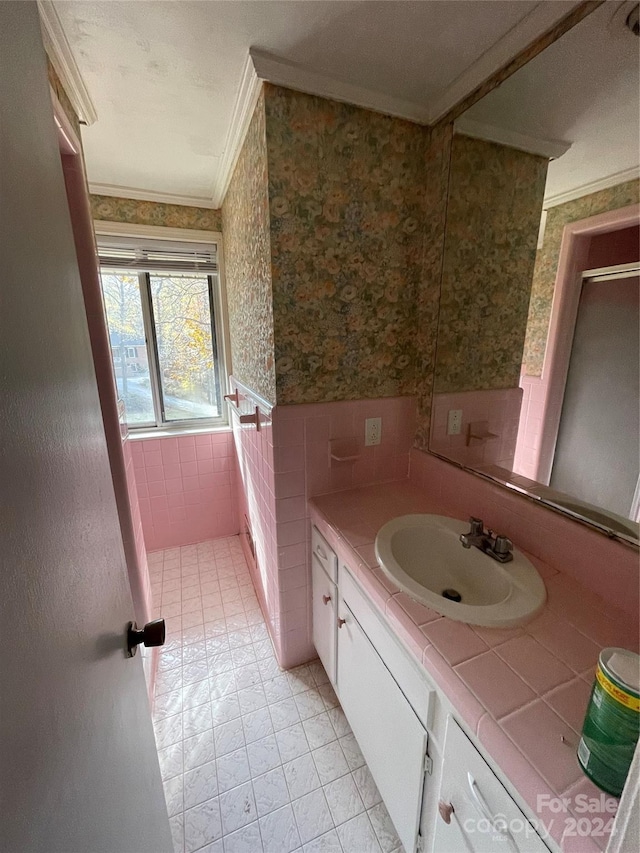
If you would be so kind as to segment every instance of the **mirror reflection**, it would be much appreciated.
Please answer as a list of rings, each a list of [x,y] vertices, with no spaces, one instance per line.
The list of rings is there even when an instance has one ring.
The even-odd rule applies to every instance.
[[[639,40],[626,22],[634,3],[605,4],[469,110],[456,123],[452,145],[430,443],[430,450],[628,539],[638,541],[640,510],[639,296],[640,292],[639,141]]]

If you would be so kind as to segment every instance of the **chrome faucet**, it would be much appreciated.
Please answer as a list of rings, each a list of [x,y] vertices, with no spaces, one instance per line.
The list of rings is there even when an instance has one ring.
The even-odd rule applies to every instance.
[[[460,541],[464,548],[468,548],[475,547],[492,558],[502,563],[505,563],[513,560],[513,543],[508,537],[501,535],[493,535],[492,531],[484,529],[484,525],[482,520],[471,516],[470,520],[470,532],[459,535]]]

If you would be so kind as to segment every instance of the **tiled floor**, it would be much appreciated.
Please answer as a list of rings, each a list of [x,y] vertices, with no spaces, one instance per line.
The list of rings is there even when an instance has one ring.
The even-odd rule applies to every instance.
[[[154,726],[176,853],[290,853],[390,853],[402,849],[380,796],[320,662],[285,672],[278,667],[237,536],[149,554],[155,612],[167,620],[168,637],[159,658],[154,713]]]

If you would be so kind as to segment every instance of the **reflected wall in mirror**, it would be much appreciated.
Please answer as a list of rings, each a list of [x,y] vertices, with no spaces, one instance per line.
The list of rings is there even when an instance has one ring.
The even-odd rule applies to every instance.
[[[639,284],[640,259],[639,152],[639,40],[625,24],[633,3],[606,3],[469,110],[456,122],[451,154],[429,450],[635,542],[640,515]]]

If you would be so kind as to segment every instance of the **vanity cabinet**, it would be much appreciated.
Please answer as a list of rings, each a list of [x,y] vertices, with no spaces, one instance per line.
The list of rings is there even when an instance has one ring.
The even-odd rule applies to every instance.
[[[450,715],[447,722],[441,782],[438,797],[438,811],[433,842],[433,853],[494,853],[499,850],[509,853],[548,853],[548,848],[475,747]]]
[[[486,853],[500,850],[509,853],[548,853],[548,849],[484,758],[454,719],[455,709],[443,693],[435,688],[427,670],[409,653],[390,626],[386,618],[371,602],[347,565],[338,562],[331,546],[314,526],[312,530],[313,637],[316,649],[331,681],[398,834],[406,853]]]
[[[405,849],[409,853],[416,850],[422,801],[428,734],[347,604],[341,599],[340,614],[338,679],[340,702]]]
[[[334,688],[336,687],[337,609],[337,556],[315,527],[312,530],[312,599],[313,641],[319,657]]]

